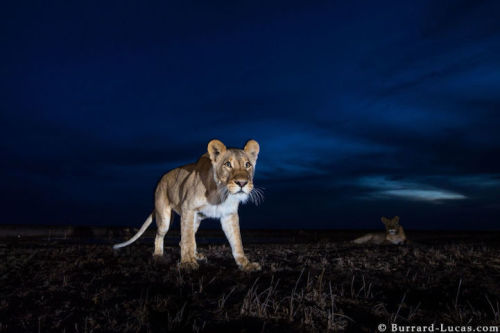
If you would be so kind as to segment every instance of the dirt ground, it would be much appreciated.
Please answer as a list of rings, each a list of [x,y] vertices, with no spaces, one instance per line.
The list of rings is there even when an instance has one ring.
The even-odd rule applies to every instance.
[[[422,325],[434,323],[460,325],[500,325],[500,245],[498,233],[477,234],[421,233],[419,241],[404,246],[362,246],[349,243],[350,237],[361,233],[295,233],[289,239],[270,237],[260,234],[246,238],[246,251],[251,260],[260,262],[264,270],[260,272],[244,273],[237,269],[228,246],[221,239],[212,241],[212,235],[201,233],[199,250],[208,257],[208,261],[200,263],[199,271],[186,272],[178,269],[179,251],[175,234],[167,243],[164,260],[152,260],[153,243],[148,238],[118,251],[113,251],[110,245],[114,240],[18,238],[0,238],[0,332],[320,332],[337,330],[374,332],[379,324]],[[301,243],[289,240],[302,239]]]

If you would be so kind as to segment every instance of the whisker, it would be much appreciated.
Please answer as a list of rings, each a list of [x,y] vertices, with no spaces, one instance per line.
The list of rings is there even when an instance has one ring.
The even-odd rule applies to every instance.
[[[252,191],[249,193],[250,201],[257,205],[257,206],[262,203],[264,199],[263,188],[255,187],[254,187]]]

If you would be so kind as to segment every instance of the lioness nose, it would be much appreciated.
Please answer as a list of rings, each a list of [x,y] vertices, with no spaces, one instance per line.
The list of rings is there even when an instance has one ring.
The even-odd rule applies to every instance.
[[[234,182],[242,188],[249,182],[247,181],[245,181],[239,180],[240,181],[236,181]]]

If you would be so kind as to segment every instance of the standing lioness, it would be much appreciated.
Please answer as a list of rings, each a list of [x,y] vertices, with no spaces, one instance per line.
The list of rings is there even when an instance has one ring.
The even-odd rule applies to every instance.
[[[197,162],[174,169],[163,175],[158,184],[155,193],[155,208],[140,229],[131,239],[126,242],[114,245],[114,249],[126,246],[138,239],[152,222],[153,212],[157,225],[154,256],[163,256],[164,237],[168,230],[172,215],[172,210],[181,216],[181,267],[194,269],[198,268],[197,260],[205,259],[203,255],[197,253],[195,234],[202,220],[206,218],[219,218],[224,232],[230,244],[235,261],[242,270],[250,271],[262,269],[259,264],[248,260],[244,253],[240,234],[238,208],[240,202],[246,202],[255,193],[253,183],[255,167],[259,152],[259,144],[254,140],[248,141],[243,149],[228,149],[220,140],[213,140],[208,143],[208,152],[201,156]]]

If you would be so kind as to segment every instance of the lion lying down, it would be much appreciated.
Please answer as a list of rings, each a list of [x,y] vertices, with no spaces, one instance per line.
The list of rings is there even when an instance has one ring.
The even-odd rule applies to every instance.
[[[394,218],[390,219],[382,216],[381,220],[384,224],[386,229],[386,233],[369,233],[352,241],[353,243],[360,244],[366,243],[371,244],[402,244],[407,243],[406,235],[405,234],[403,228],[399,223],[399,216],[395,216]]]
[[[197,162],[174,169],[163,175],[156,188],[155,195],[155,208],[140,229],[129,241],[112,246],[116,249],[129,245],[138,239],[152,222],[154,216],[157,226],[157,231],[154,246],[154,256],[163,256],[164,246],[164,237],[168,230],[174,211],[181,216],[181,268],[198,269],[198,261],[206,258],[197,251],[195,236],[201,221],[206,218],[217,218],[221,220],[222,228],[230,244],[234,258],[239,268],[246,271],[261,270],[260,264],[254,262],[250,262],[244,253],[240,234],[238,208],[240,202],[245,202],[249,199],[259,200],[260,194],[253,184],[253,177],[260,148],[258,143],[254,140],[248,141],[243,149],[227,148],[220,140],[213,140],[208,143],[208,152],[201,156]]]

